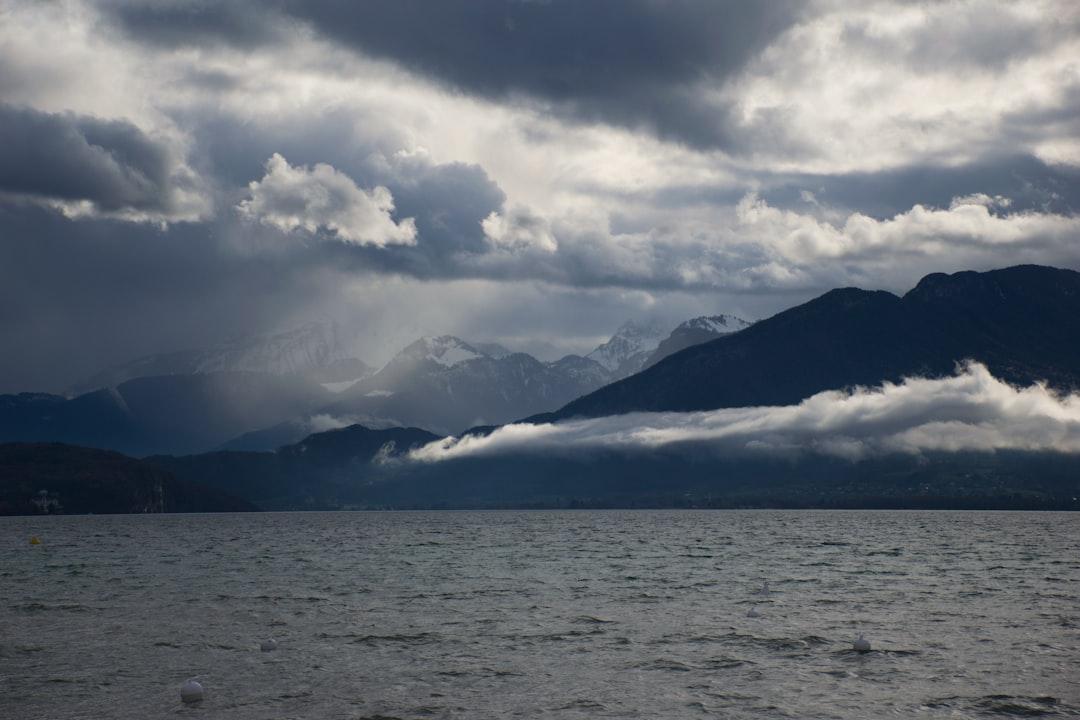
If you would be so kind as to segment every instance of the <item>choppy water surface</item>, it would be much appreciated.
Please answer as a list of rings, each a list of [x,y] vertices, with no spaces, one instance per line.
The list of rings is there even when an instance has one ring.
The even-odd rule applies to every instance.
[[[38,518],[0,518],[0,716],[7,718],[214,718],[793,717],[798,718],[1076,716],[1080,709],[1080,514],[884,512],[569,512],[352,513]],[[204,682],[208,698],[198,707],[181,706],[177,687],[191,675]],[[875,651],[861,656],[849,648],[857,630],[871,639]],[[277,638],[279,649],[261,653],[259,642]],[[767,577],[773,593],[754,596]],[[761,618],[746,617],[755,602]]]

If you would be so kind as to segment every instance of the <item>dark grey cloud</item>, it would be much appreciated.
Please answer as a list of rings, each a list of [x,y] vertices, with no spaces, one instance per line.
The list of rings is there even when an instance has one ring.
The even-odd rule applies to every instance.
[[[163,229],[155,225],[106,220],[72,222],[57,213],[31,205],[0,205],[0,368],[0,392],[58,389],[109,366],[146,354],[200,347],[229,338],[292,325],[333,304],[341,284],[324,258],[299,246],[271,253],[245,254],[230,246],[228,227],[203,223],[179,223]]]
[[[142,42],[169,47],[184,45],[232,45],[248,49],[277,39],[281,32],[281,17],[279,13],[283,3],[272,0],[263,0],[257,3],[240,0],[217,2],[213,0],[99,0],[100,8],[120,20],[125,31]]]
[[[66,201],[89,201],[102,211],[132,210],[165,213],[174,209],[174,174],[177,164],[167,144],[150,137],[133,124],[118,120],[105,120],[71,114],[54,114],[0,103],[0,192],[41,200]]]
[[[1053,100],[1039,105],[1026,107],[1006,114],[1001,118],[1001,132],[1004,144],[1015,146],[1035,145],[1048,139],[1080,139],[1080,82],[1071,82],[1062,86]],[[1074,175],[1074,191],[1076,186]]]
[[[1080,169],[1066,164],[1049,164],[1030,154],[990,154],[969,162],[949,165],[921,162],[873,171],[830,173],[781,173],[747,169],[739,182],[721,185],[699,184],[688,185],[674,184],[654,190],[621,194],[607,193],[633,206],[637,203],[664,210],[681,210],[697,206],[732,206],[753,189],[772,206],[815,213],[815,202],[825,209],[846,212],[857,212],[878,219],[885,219],[909,211],[914,205],[947,209],[955,198],[978,194],[1007,198],[1009,212],[1032,211],[1069,215],[1080,212]],[[642,225],[634,218],[621,212],[613,215],[612,226],[627,232],[642,231]],[[605,192],[600,188],[579,188],[601,197]]]
[[[810,192],[823,205],[839,209],[859,212],[882,220],[907,211],[916,205],[947,209],[954,198],[980,193],[1008,198],[1010,212],[1033,211],[1070,214],[1080,211],[1080,169],[1066,165],[1050,165],[1031,155],[1015,154],[1011,155],[989,155],[967,163],[950,165],[921,163],[876,171],[829,174],[758,174],[757,178],[764,186],[761,195],[773,205],[810,210],[804,191]],[[689,200],[696,192],[688,189],[682,193],[667,189],[660,200],[670,203]]]
[[[326,37],[367,56],[388,60],[459,91],[494,99],[536,102],[567,117],[651,131],[669,139],[700,147],[722,147],[735,153],[751,150],[756,136],[740,127],[738,107],[710,96],[702,89],[719,87],[780,34],[798,20],[805,6],[788,0],[749,4],[735,0],[652,2],[648,0],[601,0],[597,2],[501,0],[450,0],[435,3],[406,0],[389,3],[354,3],[337,0],[278,1],[270,4],[235,2],[104,3],[103,7],[132,38],[151,44],[174,45],[231,42],[241,47],[277,41],[280,28],[301,21]],[[779,124],[767,121],[769,142],[776,142]]]
[[[468,1],[378,3],[178,0],[83,0],[104,10],[100,16],[79,4],[18,4],[0,46],[0,94],[37,107],[78,109],[73,114],[0,106],[0,382],[7,389],[47,388],[140,354],[202,346],[235,335],[285,328],[331,309],[385,319],[372,325],[404,345],[419,333],[467,332],[466,337],[533,343],[599,334],[655,304],[676,316],[733,311],[762,316],[837,284],[907,287],[925,272],[1032,262],[1076,265],[1074,233],[1080,188],[1076,168],[1034,158],[1071,157],[1080,102],[1057,59],[1040,56],[1074,29],[1036,30],[1021,13],[1016,27],[991,27],[973,15],[1012,16],[998,4],[920,5],[911,16],[956,10],[955,28],[903,25],[894,39],[864,24],[835,40],[848,11],[832,3]],[[307,173],[323,163],[338,186],[369,194],[393,223],[415,222],[415,244],[347,242],[337,205],[320,215],[301,191],[243,206],[276,154]],[[887,95],[931,70],[939,87],[962,83],[974,67],[1035,79],[1019,101],[983,114],[934,92],[925,97],[926,123],[906,99]],[[179,206],[194,191],[217,209],[165,227],[116,220],[190,218]],[[641,130],[710,152],[657,146],[650,137],[572,125],[579,120]],[[818,84],[836,114],[856,118],[858,102],[874,103],[865,125],[813,112]],[[38,52],[37,42],[15,42],[66,27],[66,52]],[[76,222],[42,206],[82,202],[91,209]],[[850,61],[866,62],[869,86],[836,71]],[[826,172],[833,167],[879,167],[906,159],[908,165],[864,172]],[[118,81],[99,93],[101,69],[116,69]],[[956,196],[991,196],[948,212]],[[892,9],[874,4],[851,14],[880,16]],[[828,13],[784,36],[786,30],[820,9]],[[897,113],[875,122],[884,102],[897,102]],[[94,117],[115,109],[138,123]],[[880,151],[862,140],[884,127]],[[821,173],[778,172],[777,167],[825,168]],[[844,85],[860,85],[853,101]]]

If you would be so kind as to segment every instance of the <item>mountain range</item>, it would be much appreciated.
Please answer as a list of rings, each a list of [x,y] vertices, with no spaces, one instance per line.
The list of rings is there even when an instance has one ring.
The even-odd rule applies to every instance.
[[[553,420],[578,416],[593,417],[639,411],[687,411],[758,405],[790,405],[824,390],[896,382],[906,376],[941,377],[952,373],[960,360],[980,360],[997,377],[1011,383],[1024,385],[1042,381],[1062,390],[1080,389],[1080,272],[1037,266],[1019,266],[995,271],[929,275],[903,296],[854,288],[837,289],[757,323],[739,332],[687,348],[634,375],[570,402],[544,419]]]
[[[571,355],[545,363],[527,354],[512,352],[496,345],[472,344],[453,336],[423,338],[405,348],[384,367],[342,392],[339,399],[321,410],[329,416],[355,419],[360,422],[422,427],[443,434],[457,434],[473,426],[500,425],[532,413],[530,408],[559,407],[571,400],[650,365],[681,348],[741,330],[751,324],[733,316],[720,315],[690,319],[671,330],[659,323],[625,322],[610,339],[585,356]]]
[[[748,453],[725,455],[698,443],[637,451],[598,449],[587,452],[473,455],[427,463],[405,457],[409,450],[441,439],[433,425],[499,421],[519,407],[557,402],[565,387],[604,385],[532,420],[556,423],[577,417],[603,417],[643,411],[699,411],[752,406],[792,406],[822,391],[898,382],[907,377],[949,377],[961,361],[978,360],[996,377],[1023,387],[1039,381],[1060,392],[1080,389],[1080,272],[1020,265],[996,271],[928,275],[905,295],[843,287],[751,325],[725,315],[687,321],[661,339],[645,325],[629,324],[595,352],[600,359],[573,355],[548,364],[526,355],[445,336],[421,339],[406,348],[382,368],[337,393],[298,374],[211,373],[139,378],[71,399],[31,394],[0,397],[0,436],[26,440],[50,433],[71,442],[117,444],[125,438],[173,438],[172,446],[198,447],[240,425],[278,416],[278,424],[245,436],[251,447],[175,457],[171,446],[145,461],[182,482],[198,483],[264,508],[679,506],[950,507],[1080,508],[1080,458],[1068,453],[1044,451],[927,451],[919,455],[892,451],[861,458],[818,454]],[[382,424],[347,424],[349,413],[366,413]],[[640,362],[641,371],[605,385],[606,380]],[[200,413],[225,413],[213,426]],[[429,426],[404,420],[410,416],[427,418]]]
[[[571,355],[547,363],[492,343],[471,344],[453,336],[422,338],[406,347],[378,371],[350,355],[336,325],[313,322],[291,331],[231,341],[215,347],[145,357],[111,368],[77,385],[95,388],[69,397],[34,392],[0,396],[0,441],[60,442],[110,449],[137,455],[199,452],[213,449],[268,450],[296,442],[312,433],[362,423],[368,427],[418,426],[443,434],[458,433],[477,425],[502,424],[527,415],[553,410],[653,360],[663,342],[677,342],[692,324],[698,338],[715,337],[745,323],[721,316],[690,320],[663,337],[653,324],[648,335],[635,323],[627,323],[607,342],[593,352],[614,370],[588,357]]]

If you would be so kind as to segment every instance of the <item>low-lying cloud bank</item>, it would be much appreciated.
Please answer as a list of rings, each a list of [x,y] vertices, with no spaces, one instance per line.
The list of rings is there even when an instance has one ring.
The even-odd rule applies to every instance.
[[[577,454],[593,451],[652,451],[679,444],[693,444],[722,454],[807,452],[856,460],[875,455],[901,453],[1015,450],[1079,453],[1080,449],[1080,394],[1060,395],[1040,384],[1017,389],[993,377],[985,366],[971,361],[958,368],[954,376],[940,379],[908,378],[898,384],[886,383],[880,387],[818,393],[794,406],[737,408],[687,413],[640,413],[548,424],[517,424],[505,426],[486,436],[448,437],[410,452],[409,459],[426,463],[463,458],[545,453]]]

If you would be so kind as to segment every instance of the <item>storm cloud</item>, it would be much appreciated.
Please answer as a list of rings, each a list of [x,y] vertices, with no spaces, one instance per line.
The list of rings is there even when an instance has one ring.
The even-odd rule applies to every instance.
[[[73,216],[107,214],[130,219],[197,218],[202,204],[197,196],[193,177],[166,143],[150,137],[133,124],[122,120],[106,120],[68,113],[58,114],[0,104],[0,193],[52,205]]]
[[[324,37],[371,57],[384,59],[457,90],[500,101],[535,102],[568,117],[644,129],[693,146],[719,146],[738,152],[740,136],[737,107],[707,91],[708,86],[723,83],[800,17],[800,3],[786,1],[750,4],[733,1],[679,0],[667,3],[632,0],[526,2],[499,0],[456,0],[434,3],[411,1],[362,5],[331,0],[271,3],[269,13],[277,13],[279,24],[302,22]],[[134,39],[171,46],[226,41],[244,46],[278,39],[264,3],[187,3],[174,4],[109,3],[105,6]]]
[[[545,2],[500,1],[421,3],[76,0],[60,3],[0,0],[0,125],[5,141],[0,150],[0,380],[6,389],[59,389],[100,367],[142,354],[211,345],[238,332],[272,332],[324,316],[352,324],[369,338],[362,357],[375,363],[421,334],[447,334],[586,353],[630,317],[658,314],[673,321],[722,312],[761,318],[841,284],[904,291],[929,272],[987,269],[1024,262],[1080,267],[1077,212],[1080,199],[1077,53],[1080,49],[1080,12],[1074,3],[1044,0],[1019,5],[997,0],[929,3]]]
[[[856,460],[875,455],[905,453],[1014,450],[1080,453],[1080,395],[1059,395],[1041,385],[1018,389],[995,379],[982,364],[968,363],[952,377],[940,379],[909,378],[900,383],[845,391],[827,391],[813,396],[794,406],[737,408],[693,413],[640,413],[548,424],[521,423],[504,426],[485,436],[449,437],[410,452],[409,459],[418,462],[436,462],[468,457],[539,454],[580,454],[603,450],[632,453],[684,446],[721,454],[762,453],[814,453]]]

